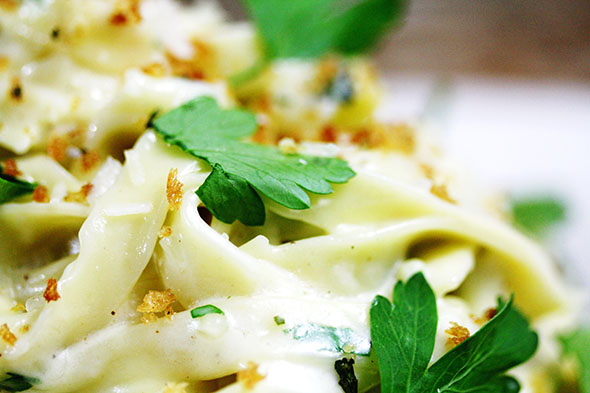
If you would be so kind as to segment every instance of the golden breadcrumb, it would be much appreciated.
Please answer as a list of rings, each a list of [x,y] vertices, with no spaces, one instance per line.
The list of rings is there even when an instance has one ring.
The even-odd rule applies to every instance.
[[[57,301],[60,297],[60,296],[57,290],[57,280],[54,278],[50,278],[48,281],[47,286],[43,294],[44,299],[49,303],[49,302],[53,301]]]
[[[12,158],[9,158],[3,162],[2,169],[2,173],[3,173],[10,176],[15,177],[22,175],[22,173],[18,168],[16,161]]]
[[[5,9],[3,10],[11,11],[15,10],[18,6],[19,5],[19,1],[17,0],[0,0],[0,8]]]
[[[142,19],[139,9],[140,0],[119,0],[116,5],[115,10],[111,15],[109,21],[112,25],[119,26],[123,26],[128,24],[132,24],[139,23]]]
[[[211,81],[220,78],[216,69],[216,58],[214,50],[210,45],[194,38],[191,42],[194,54],[192,58],[188,59],[177,58],[173,53],[166,51],[166,57],[173,75],[183,77],[188,79],[203,80]]]
[[[66,158],[67,154],[68,142],[64,138],[57,136],[53,136],[55,137],[50,138],[47,147],[47,152],[48,156],[52,158],[56,161],[62,163]]]
[[[453,204],[456,204],[456,201],[449,196],[446,184],[442,183],[434,183],[431,187],[430,192],[434,195],[441,199]]]
[[[33,193],[33,201],[40,203],[48,203],[50,200],[48,191],[47,187],[41,185],[37,185],[34,190]]]
[[[151,290],[144,296],[143,303],[138,306],[137,309],[138,312],[146,313],[165,312],[168,306],[169,306],[176,301],[176,298],[169,288],[165,291],[159,291]]]
[[[172,211],[176,210],[179,208],[182,201],[183,193],[182,189],[183,185],[178,179],[177,176],[178,170],[175,168],[170,170],[167,180],[166,193],[167,198],[169,205],[169,209]]]
[[[23,334],[27,333],[30,329],[30,325],[29,324],[26,324],[22,325],[19,329],[19,333]]]
[[[7,324],[6,323],[1,326],[0,327],[0,338],[7,344],[11,346],[12,346],[16,343],[17,339],[17,338],[10,330]]]
[[[250,361],[245,369],[238,371],[237,376],[237,381],[243,384],[246,389],[253,389],[257,383],[264,379],[266,377],[258,372],[258,365],[255,363]]]
[[[159,238],[163,238],[168,237],[172,234],[172,228],[169,226],[163,226],[160,232],[159,233]]]
[[[452,326],[444,331],[450,336],[447,340],[447,346],[452,348],[458,345],[470,337],[470,333],[468,329],[460,325],[455,322],[450,322]]]
[[[166,69],[164,65],[160,63],[155,62],[141,68],[144,73],[153,77],[162,77],[166,75]]]
[[[64,197],[64,201],[68,202],[83,203],[87,203],[87,198],[93,187],[93,183],[88,183],[84,185],[83,185],[79,191],[75,192],[70,192]]]
[[[87,151],[82,154],[81,158],[81,162],[83,171],[87,172],[91,170],[100,160],[100,156],[97,151],[90,150],[92,151]]]

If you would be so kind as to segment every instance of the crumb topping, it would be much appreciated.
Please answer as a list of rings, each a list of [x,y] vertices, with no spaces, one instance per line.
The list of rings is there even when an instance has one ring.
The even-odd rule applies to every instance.
[[[87,203],[87,198],[93,187],[93,183],[88,183],[84,185],[83,185],[79,191],[75,192],[70,192],[65,196],[64,201],[68,202],[81,203]]]
[[[177,210],[180,206],[183,197],[183,193],[182,189],[183,185],[177,178],[178,170],[175,168],[170,170],[167,180],[166,193],[167,198],[169,205],[169,210],[173,211]]]
[[[256,363],[249,361],[246,368],[238,371],[237,376],[237,381],[243,384],[246,389],[254,389],[255,385],[266,377],[258,372],[258,366]]]
[[[48,281],[47,286],[43,294],[44,299],[49,303],[49,302],[53,301],[57,301],[60,297],[60,296],[57,290],[57,280],[54,278],[50,278]]]
[[[446,184],[442,183],[434,183],[431,187],[430,192],[434,195],[441,199],[453,204],[456,204],[456,201],[452,198],[449,196]]]
[[[46,187],[42,185],[37,185],[34,190],[32,195],[33,201],[40,203],[48,203],[50,200],[49,193],[47,187]]]
[[[5,322],[4,324],[0,326],[0,338],[7,344],[11,346],[12,346],[16,343],[17,339],[17,338],[10,330],[7,324]]]
[[[168,237],[172,234],[172,228],[169,226],[163,226],[159,233],[159,238],[163,238]]]
[[[444,331],[450,336],[447,340],[447,346],[452,348],[460,344],[464,341],[470,337],[470,333],[468,329],[462,326],[455,322],[450,322],[452,326]]]
[[[130,24],[134,24],[139,23],[142,19],[141,15],[139,11],[140,0],[119,0],[116,7],[114,12],[111,15],[109,21],[111,25],[118,26],[122,26]]]
[[[22,175],[22,173],[18,168],[16,161],[12,158],[9,158],[3,162],[2,169],[2,173],[3,173],[10,176],[15,177]]]
[[[176,301],[176,297],[169,288],[164,291],[159,291],[151,290],[144,296],[142,304],[137,307],[136,311],[143,313],[142,321],[147,324],[156,321],[158,318],[156,313],[162,313],[169,318],[175,313],[171,305]]]

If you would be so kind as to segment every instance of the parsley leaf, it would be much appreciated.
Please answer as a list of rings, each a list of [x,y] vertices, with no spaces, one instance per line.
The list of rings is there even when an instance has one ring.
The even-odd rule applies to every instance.
[[[331,52],[353,55],[365,52],[373,47],[390,27],[399,19],[406,7],[407,0],[299,0],[295,1],[275,0],[244,0],[247,9],[256,26],[261,37],[267,59],[286,58],[316,58]]]
[[[583,328],[575,331],[566,336],[560,337],[561,342],[564,354],[570,354],[575,356],[579,364],[579,369],[580,373],[579,377],[580,393],[590,393],[590,328]]]
[[[273,147],[244,142],[238,139],[251,135],[256,127],[256,122],[253,114],[242,110],[222,110],[212,97],[199,97],[182,105],[153,121],[154,128],[169,143],[179,146],[185,151],[209,163],[213,171],[198,190],[197,194],[206,207],[222,222],[231,223],[237,219],[247,225],[263,225],[265,218],[265,210],[259,192],[282,205],[292,209],[305,209],[310,207],[310,200],[305,191],[321,194],[328,194],[334,191],[329,183],[343,183],[355,175],[346,162],[336,158],[317,157],[297,154],[284,154]]]
[[[336,353],[350,353],[364,356],[369,355],[371,347],[371,343],[369,339],[350,328],[339,328],[311,323],[297,325],[292,328],[283,330],[284,332],[292,334],[294,339],[305,342],[318,351],[324,351]]]
[[[210,314],[219,314],[224,315],[223,311],[217,307],[213,305],[205,305],[203,306],[197,307],[191,310],[191,317],[194,318],[199,318],[205,315]]]
[[[541,236],[547,232],[551,227],[565,219],[566,213],[566,208],[563,202],[556,198],[548,196],[535,197],[516,199],[512,201],[511,206],[512,214],[515,224],[533,235]]]
[[[374,300],[370,311],[371,323],[371,336],[379,364],[381,379],[381,392],[386,393],[395,393],[490,392],[517,393],[521,388],[514,378],[502,374],[507,370],[524,362],[531,357],[537,348],[538,337],[530,328],[525,318],[513,307],[511,298],[507,303],[499,302],[497,315],[469,338],[445,354],[431,366],[427,368],[433,349],[437,323],[436,302],[433,292],[421,273],[417,273],[406,283],[397,283],[394,289],[394,306],[385,297],[377,296]]]
[[[0,169],[0,204],[5,203],[11,200],[23,195],[32,193],[37,185],[35,184],[22,181],[10,176],[1,173],[1,167]]]
[[[26,377],[18,374],[12,373],[6,373],[9,377],[5,379],[0,381],[0,389],[10,392],[19,392],[24,391],[30,389],[33,385],[33,383],[38,383],[38,380],[35,378]]]
[[[351,358],[343,358],[336,361],[334,366],[337,373],[339,377],[339,384],[342,388],[345,393],[358,393],[358,381],[354,372],[354,365],[355,361]]]

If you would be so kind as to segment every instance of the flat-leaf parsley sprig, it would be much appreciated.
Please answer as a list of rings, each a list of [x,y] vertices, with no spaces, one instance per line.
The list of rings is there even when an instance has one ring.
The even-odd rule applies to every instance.
[[[398,282],[394,288],[393,305],[385,297],[377,296],[373,301],[370,311],[372,344],[378,359],[382,393],[441,393],[445,392],[514,393],[520,391],[520,385],[515,379],[503,374],[509,369],[528,360],[534,353],[538,344],[537,334],[531,330],[527,321],[513,306],[512,299],[505,303],[498,301],[498,313],[473,335],[448,352],[428,368],[428,364],[433,353],[437,323],[436,299],[432,290],[421,273],[417,273],[405,283]]]
[[[408,0],[299,0],[295,1],[277,0],[242,0],[256,27],[263,49],[263,56],[256,64],[232,78],[232,83],[236,86],[255,77],[273,60],[281,58],[296,58],[311,59],[334,53],[345,55],[357,55],[365,53],[374,47],[388,30],[400,20],[407,6]]]
[[[305,209],[310,207],[310,200],[306,191],[318,194],[328,194],[334,191],[330,183],[345,183],[356,174],[345,161],[337,158],[319,157],[297,154],[284,154],[274,147],[245,142],[240,139],[249,136],[256,130],[256,120],[252,113],[239,109],[225,110],[221,109],[212,97],[199,97],[188,102],[152,121],[153,128],[169,143],[176,145],[196,157],[204,160],[212,166],[212,172],[196,192],[200,199],[216,218],[225,223],[231,223],[237,219],[247,225],[262,225],[265,220],[265,208],[259,193],[282,205],[292,209]]]

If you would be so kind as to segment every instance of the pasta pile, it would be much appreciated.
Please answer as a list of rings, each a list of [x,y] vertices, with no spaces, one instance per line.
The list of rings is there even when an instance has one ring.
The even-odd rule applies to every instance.
[[[555,333],[573,324],[573,306],[550,259],[539,247],[505,223],[494,200],[455,171],[424,136],[407,126],[380,124],[372,115],[380,95],[371,68],[364,60],[284,61],[272,65],[256,83],[236,91],[225,80],[256,62],[259,52],[251,25],[226,22],[217,7],[209,3],[186,7],[168,1],[65,0],[2,2],[0,48],[0,153],[4,170],[14,164],[20,178],[37,183],[34,194],[0,205],[0,354],[0,371],[29,377],[32,392],[273,392],[342,393],[333,364],[345,354],[369,352],[370,340],[368,309],[375,294],[390,296],[394,283],[422,271],[436,295],[439,319],[433,361],[485,323],[499,296],[514,294],[516,304],[540,335],[540,347],[532,360],[510,372],[521,382],[523,392],[546,392],[554,388],[550,373],[558,360]],[[211,172],[209,165],[165,143],[149,126],[153,112],[165,112],[197,96],[213,96],[223,107],[242,105],[256,111],[260,127],[253,140],[277,144],[285,151],[344,158],[357,174],[347,184],[335,185],[332,195],[311,195],[312,208],[294,211],[266,199],[266,224],[258,227],[224,223],[211,216],[194,192]],[[317,93],[326,74],[341,66],[347,68],[356,96],[350,104]],[[334,350],[320,340],[304,338],[317,325],[354,332],[353,346]],[[375,391],[379,381],[374,356],[355,355],[360,392]],[[211,304],[218,310],[196,318],[190,314],[193,309]]]

